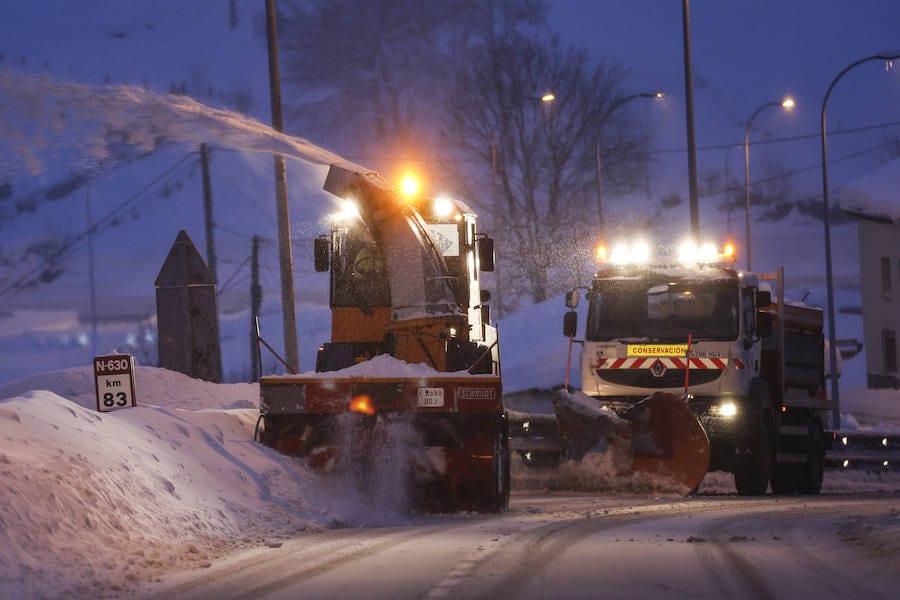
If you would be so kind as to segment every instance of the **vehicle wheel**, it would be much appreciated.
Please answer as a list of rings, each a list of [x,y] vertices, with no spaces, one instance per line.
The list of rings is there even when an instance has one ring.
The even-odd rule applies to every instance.
[[[510,457],[508,437],[503,430],[495,434],[492,467],[492,475],[493,487],[489,509],[492,512],[505,512],[509,508],[510,488]]]
[[[801,472],[798,483],[798,491],[803,494],[818,494],[821,490],[824,476],[825,446],[822,431],[817,422],[810,422],[807,440],[807,462]]]
[[[791,464],[775,464],[773,468],[771,480],[772,492],[777,495],[791,495],[798,493],[798,480],[799,474],[797,465]]]
[[[759,427],[757,435],[748,454],[741,456],[738,460],[734,470],[735,485],[739,495],[765,495],[772,472],[773,458],[773,448],[771,427],[764,419]]]

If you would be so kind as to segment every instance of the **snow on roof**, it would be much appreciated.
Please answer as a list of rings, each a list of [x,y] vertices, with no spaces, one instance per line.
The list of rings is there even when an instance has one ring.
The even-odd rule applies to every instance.
[[[880,220],[886,219],[900,224],[900,157],[885,164],[873,171],[844,185],[839,194],[841,205],[845,211]]]

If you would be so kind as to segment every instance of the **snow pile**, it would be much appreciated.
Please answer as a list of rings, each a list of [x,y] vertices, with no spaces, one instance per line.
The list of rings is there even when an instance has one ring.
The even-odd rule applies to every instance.
[[[0,388],[0,435],[4,441],[0,457],[0,583],[4,598],[116,596],[129,583],[149,580],[173,569],[204,567],[215,556],[236,547],[258,545],[307,529],[371,518],[349,491],[310,472],[301,461],[282,456],[252,441],[256,419],[257,386],[248,384],[215,385],[161,369],[138,367],[136,375],[136,394],[139,406],[105,414],[95,411],[94,383],[88,368],[38,375]]]

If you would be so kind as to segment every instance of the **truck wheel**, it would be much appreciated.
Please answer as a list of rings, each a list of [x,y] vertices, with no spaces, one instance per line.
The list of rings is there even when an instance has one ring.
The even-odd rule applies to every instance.
[[[771,428],[764,418],[759,427],[756,439],[746,455],[739,457],[734,470],[735,485],[738,494],[747,496],[764,495],[768,487],[770,477],[772,473],[773,455],[773,449]]]
[[[796,494],[798,490],[798,472],[797,465],[791,464],[779,464],[774,464],[771,481],[772,493],[778,495],[789,495]]]
[[[803,494],[818,494],[821,490],[824,476],[825,446],[822,431],[817,422],[813,421],[809,425],[809,430],[807,440],[807,462],[802,469],[798,484],[798,491]]]
[[[509,508],[510,488],[510,455],[507,435],[502,431],[495,434],[492,465],[492,479],[493,487],[488,508],[490,512],[505,512]]]

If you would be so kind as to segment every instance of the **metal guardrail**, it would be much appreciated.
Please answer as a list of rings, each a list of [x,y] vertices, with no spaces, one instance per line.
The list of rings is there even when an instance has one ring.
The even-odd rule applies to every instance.
[[[900,470],[900,434],[894,433],[855,432],[833,432],[832,447],[826,453],[826,469],[835,470],[863,470],[872,472],[895,471]],[[558,459],[561,446],[555,416],[550,414],[508,411],[510,450],[520,452],[525,463],[534,467],[547,466]]]
[[[895,471],[900,470],[900,434],[893,434],[869,432],[838,432],[833,433],[832,448],[826,452],[826,468],[835,469],[846,469],[876,471]]]

